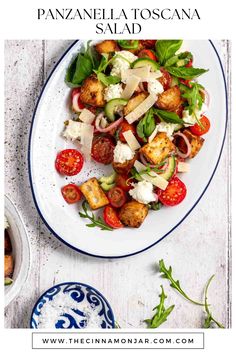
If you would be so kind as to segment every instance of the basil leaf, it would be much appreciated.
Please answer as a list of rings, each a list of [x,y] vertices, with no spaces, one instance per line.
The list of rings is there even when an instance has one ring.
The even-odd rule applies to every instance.
[[[157,55],[162,66],[163,65],[164,65],[168,59],[174,56],[176,52],[181,46],[183,41],[181,40],[158,40],[156,43],[156,49]]]
[[[170,58],[166,61],[165,65],[169,67],[169,66],[173,66],[174,65],[178,62],[179,58],[176,54],[175,56],[174,56]]]
[[[119,83],[121,80],[122,79],[117,76],[106,76],[106,75],[102,73],[98,73],[97,76],[98,80],[102,82],[105,86],[110,86],[108,85],[114,84],[112,85]]]
[[[139,122],[136,129],[138,136],[144,140],[144,141],[148,141],[147,140],[146,138],[150,136],[154,130],[156,125],[155,122],[155,120],[153,115],[153,111],[151,108]]]
[[[169,112],[167,111],[154,108],[153,111],[161,120],[167,122],[167,123],[180,124],[182,125],[183,124],[183,120],[175,113],[173,112]]]
[[[94,69],[98,68],[99,64],[99,59],[97,51],[96,51],[94,46],[90,46],[90,42],[92,41],[89,41],[87,45],[87,49],[85,53],[85,56],[91,61],[93,68]]]
[[[195,78],[203,74],[208,71],[208,70],[200,68],[187,67],[171,67],[169,66],[164,68],[172,75],[176,77],[181,78],[188,80],[194,79]]]

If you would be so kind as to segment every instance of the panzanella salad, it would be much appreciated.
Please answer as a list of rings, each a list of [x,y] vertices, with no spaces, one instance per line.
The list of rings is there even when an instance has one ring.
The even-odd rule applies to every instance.
[[[89,44],[84,52],[80,52],[67,69],[66,82],[71,88],[71,118],[66,121],[62,134],[64,138],[75,143],[75,149],[68,149],[58,152],[55,163],[56,170],[61,174],[67,176],[75,176],[80,172],[85,162],[91,159],[96,163],[106,165],[111,164],[114,171],[111,175],[90,178],[79,185],[73,182],[62,187],[62,194],[67,203],[76,203],[83,199],[80,217],[90,220],[89,227],[99,226],[103,231],[124,227],[140,227],[149,213],[160,209],[163,205],[168,207],[177,205],[183,201],[187,192],[186,186],[181,180],[181,174],[189,171],[189,161],[199,153],[204,143],[203,135],[207,133],[210,127],[209,119],[205,115],[209,102],[209,96],[206,90],[196,79],[208,70],[194,67],[194,58],[190,51],[181,51],[182,40],[105,40],[93,46]],[[103,216],[97,216],[92,210],[103,209]]]

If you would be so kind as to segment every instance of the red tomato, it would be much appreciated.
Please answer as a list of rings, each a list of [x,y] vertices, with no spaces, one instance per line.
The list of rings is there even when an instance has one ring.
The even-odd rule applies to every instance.
[[[63,186],[61,189],[62,194],[65,200],[68,204],[72,204],[77,202],[81,199],[82,195],[81,191],[80,191],[79,187],[74,184],[70,184]]]
[[[184,109],[184,107],[185,106],[181,105],[176,109],[175,113],[181,118],[182,118],[182,114]]]
[[[181,83],[186,86],[190,88],[192,87],[191,82],[190,84],[191,80],[181,79],[182,78],[179,79],[180,83]]]
[[[164,68],[160,68],[160,70],[162,73],[162,77],[161,77],[158,79],[159,81],[162,85],[164,89],[165,90],[169,89],[171,85],[172,80],[171,76]]]
[[[157,57],[156,56],[153,52],[152,50],[148,49],[144,49],[142,50],[138,53],[138,57],[141,58],[149,58],[155,61],[157,61]]]
[[[155,48],[155,46],[156,40],[140,40],[141,43],[144,48],[149,48],[147,49]]]
[[[108,192],[107,196],[111,205],[115,208],[119,208],[125,204],[127,198],[125,192],[119,187],[115,186]]]
[[[84,160],[82,155],[78,150],[72,149],[67,149],[58,153],[57,158],[56,156],[55,166],[56,170],[61,174],[67,175],[68,176],[72,176],[78,174],[81,170],[83,166]]]
[[[92,150],[91,154],[93,159],[97,162],[105,164],[110,164],[113,160],[113,153],[115,146],[114,142],[111,136],[107,135],[98,135],[94,137],[92,145]]]
[[[117,174],[115,181],[116,185],[126,192],[127,192],[134,187],[131,186],[131,181],[130,179],[127,183],[128,178],[129,179],[128,175],[125,175]]]
[[[166,189],[165,190],[161,190],[158,194],[159,199],[161,203],[167,206],[173,206],[177,205],[182,202],[186,195],[187,191],[185,184],[177,177],[175,176],[170,180],[168,185]]]
[[[78,93],[80,93],[81,89],[79,86],[78,88],[76,88],[72,89],[71,96],[72,101],[73,101],[73,97]],[[85,107],[85,106],[81,101],[79,96],[77,102],[80,109],[86,108]]]
[[[190,61],[185,65],[186,68],[191,67],[192,67],[193,63],[193,59],[188,60]]]
[[[116,212],[112,207],[108,205],[108,206],[105,207],[104,210],[103,214],[104,220],[106,223],[106,224],[115,229],[124,227],[124,226],[121,222]]]
[[[205,116],[203,115],[200,119],[201,126],[196,123],[196,124],[190,127],[191,132],[195,135],[200,136],[205,134],[209,131],[210,127],[210,123],[209,119]]]
[[[123,135],[123,133],[129,130],[131,130],[133,134],[136,134],[136,130],[134,126],[133,125],[128,123],[127,121],[123,121],[120,125],[118,129],[119,134],[118,135],[120,141],[124,143],[126,143],[126,141]]]

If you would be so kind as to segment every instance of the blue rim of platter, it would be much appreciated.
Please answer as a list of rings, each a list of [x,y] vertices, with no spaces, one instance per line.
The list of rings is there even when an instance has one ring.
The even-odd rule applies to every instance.
[[[36,104],[33,114],[32,120],[29,137],[28,150],[28,167],[30,186],[32,193],[34,202],[37,210],[41,218],[51,233],[58,239],[63,243],[72,249],[85,255],[92,256],[97,258],[110,259],[116,259],[123,258],[135,255],[145,251],[157,244],[176,229],[186,218],[192,211],[194,209],[205,193],[215,173],[219,163],[222,153],[226,135],[228,120],[228,101],[227,88],[225,76],[223,66],[218,52],[212,41],[213,40],[208,40],[213,48],[218,59],[220,66],[222,74],[225,90],[226,108],[225,127],[223,139],[218,159],[212,174],[206,186],[195,203],[190,209],[176,225],[164,235],[159,239],[155,242],[141,250],[131,253],[120,256],[109,256],[95,255],[84,251],[70,244],[64,240],[61,236],[57,234],[47,222],[44,217],[38,205],[34,191],[32,178],[30,154],[31,154],[31,141],[35,117],[39,103],[46,87],[49,81],[55,70],[62,60],[70,50],[79,40],[75,40],[64,53],[58,61],[51,72],[46,81],[42,89]]]
[[[33,315],[39,303],[44,296],[48,294],[47,293],[51,291],[55,288],[66,285],[79,285],[88,288],[93,291],[97,293],[102,299],[106,304],[109,309],[111,314],[112,328],[115,328],[115,319],[113,311],[109,303],[102,293],[101,293],[95,288],[87,284],[79,282],[64,282],[55,285],[48,289],[42,294],[40,296],[35,303],[35,304],[32,310],[30,320],[30,328],[32,329],[36,329],[32,326],[33,316]]]

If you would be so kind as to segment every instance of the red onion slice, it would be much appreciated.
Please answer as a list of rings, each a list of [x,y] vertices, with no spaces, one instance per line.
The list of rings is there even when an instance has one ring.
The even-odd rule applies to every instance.
[[[73,96],[72,103],[72,109],[76,112],[78,113],[82,111],[83,110],[79,107],[78,103],[78,99],[80,95],[80,92],[78,93]]]
[[[95,122],[95,126],[97,130],[98,131],[104,133],[108,132],[117,127],[122,122],[124,118],[122,117],[121,117],[117,120],[115,121],[105,128],[101,128],[100,124],[102,117],[103,119],[104,113],[100,113],[96,118]]]
[[[142,163],[146,166],[149,166],[151,168],[155,168],[158,166],[156,165],[150,164],[145,158],[141,152],[140,154],[140,159]],[[167,160],[164,165],[159,168],[164,172],[168,166],[168,160]]]
[[[191,153],[191,149],[192,151],[191,145],[187,137],[183,133],[179,132],[178,132],[174,134],[174,136],[178,136],[183,138],[185,142],[187,147],[187,151],[186,153],[182,153],[178,148],[179,147],[176,147],[177,153],[178,156],[182,158],[188,158]]]

